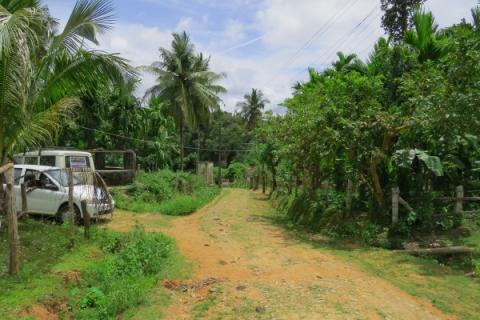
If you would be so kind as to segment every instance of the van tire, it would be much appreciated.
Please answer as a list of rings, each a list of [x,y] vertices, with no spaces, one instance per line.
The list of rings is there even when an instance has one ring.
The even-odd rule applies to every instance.
[[[57,222],[61,224],[65,224],[68,223],[69,214],[69,210],[68,203],[64,203],[59,209],[57,213],[56,218]],[[75,224],[78,224],[81,220],[81,216],[79,208],[74,204],[75,218]]]

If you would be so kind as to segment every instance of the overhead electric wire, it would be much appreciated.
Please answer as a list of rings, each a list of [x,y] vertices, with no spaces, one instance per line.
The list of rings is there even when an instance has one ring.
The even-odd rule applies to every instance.
[[[337,50],[346,43],[346,41],[350,39],[355,33],[357,29],[361,26],[370,18],[377,8],[379,8],[379,4],[376,4],[368,14],[358,23],[349,31],[342,37],[325,51],[321,54],[320,59],[321,60],[327,59],[330,56]],[[319,65],[322,66],[330,66],[330,62],[326,62],[322,64]],[[297,75],[305,71],[305,69],[301,69],[295,74]],[[363,32],[367,29],[365,29],[359,34],[363,34]],[[373,22],[371,22],[367,25],[369,25]]]
[[[355,32],[359,27],[365,23],[366,20],[370,18],[377,8],[379,8],[379,4],[376,4],[368,14],[357,24],[338,41],[326,51],[322,54],[320,60],[326,59],[335,52],[339,48],[343,46],[346,42]]]
[[[321,35],[325,34],[333,24],[333,22],[347,12],[347,9],[353,7],[359,0],[354,0],[350,4],[348,3],[339,11],[335,14],[312,35],[293,55],[282,65],[281,69],[289,65],[295,61],[297,57],[301,54],[303,50],[307,48],[313,43],[314,39]],[[278,74],[275,74],[271,79],[266,82],[265,86],[269,84],[278,78]]]
[[[151,144],[158,143],[158,141],[139,139],[125,136],[117,134],[107,132],[102,130],[92,128],[84,127],[86,126],[76,125],[80,128],[91,131],[98,132],[111,136],[114,136],[122,139],[140,142],[142,142],[146,144]],[[187,146],[183,146],[183,149],[187,149],[204,151],[219,152],[250,152],[254,150],[252,149],[214,149],[202,148]]]

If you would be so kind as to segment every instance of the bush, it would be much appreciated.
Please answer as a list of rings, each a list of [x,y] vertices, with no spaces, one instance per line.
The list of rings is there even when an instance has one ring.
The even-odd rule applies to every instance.
[[[146,234],[142,228],[137,226],[133,231],[125,235],[119,235],[109,231],[101,231],[97,235],[105,255],[99,262],[85,272],[80,288],[74,289],[71,294],[69,305],[73,313],[73,319],[114,319],[119,314],[127,309],[140,303],[145,299],[148,289],[153,286],[159,277],[159,273],[165,265],[172,249],[172,241],[161,234]]]
[[[131,188],[127,191],[113,188],[112,192],[117,204],[117,208],[137,212],[158,212],[168,215],[184,215],[189,214],[197,210],[202,206],[209,202],[219,193],[219,189],[215,186],[207,186],[198,176],[188,173],[177,173],[167,170],[155,172],[140,172]]]
[[[224,175],[232,182],[233,182],[232,186],[237,187],[244,188],[248,186],[246,179],[246,173],[247,167],[245,164],[238,162],[232,162],[226,170],[226,174]]]
[[[335,238],[354,238],[366,244],[374,244],[378,242],[377,236],[380,232],[381,228],[377,225],[370,222],[368,215],[364,214],[358,214],[347,216],[345,212],[345,201],[344,194],[331,190],[317,190],[314,194],[306,191],[300,191],[298,195],[292,194],[281,195],[276,192],[274,196],[279,211],[286,215],[287,218],[295,224],[300,225],[314,232],[323,231]]]

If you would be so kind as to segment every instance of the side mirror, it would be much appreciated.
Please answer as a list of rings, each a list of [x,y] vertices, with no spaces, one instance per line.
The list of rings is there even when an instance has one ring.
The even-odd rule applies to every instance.
[[[50,190],[53,191],[57,191],[60,189],[54,184],[48,183],[50,184],[46,184],[44,187],[44,189]]]

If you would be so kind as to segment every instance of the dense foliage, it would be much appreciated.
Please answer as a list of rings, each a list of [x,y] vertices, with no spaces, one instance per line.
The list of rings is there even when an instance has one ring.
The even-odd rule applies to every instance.
[[[80,97],[90,95],[97,82],[103,82],[106,86],[121,85],[135,74],[125,60],[119,56],[95,50],[88,50],[85,44],[98,44],[97,36],[108,30],[114,21],[111,3],[107,1],[96,1],[78,0],[66,24],[60,32],[58,28],[58,23],[49,13],[48,9],[38,1],[0,1],[0,85],[0,162],[5,163],[15,151],[49,142],[58,131],[63,120],[75,110],[81,107]]]
[[[412,15],[412,27],[405,32],[405,42],[391,42],[380,38],[366,64],[351,56],[339,55],[339,59],[332,67],[320,72],[310,69],[310,80],[296,85],[294,96],[286,101],[287,112],[285,116],[268,116],[257,133],[264,147],[260,159],[270,172],[273,190],[280,183],[282,192],[290,194],[300,185],[306,192],[307,201],[317,204],[317,209],[302,213],[312,218],[308,224],[324,220],[321,214],[329,214],[322,196],[318,197],[318,189],[333,189],[344,198],[350,179],[353,198],[353,212],[368,212],[372,221],[378,224],[388,224],[390,220],[388,205],[391,188],[399,185],[403,197],[411,202],[417,197],[428,197],[433,191],[453,191],[458,184],[471,187],[477,184],[480,169],[478,159],[478,136],[480,92],[479,83],[480,35],[476,19],[471,23],[463,22],[438,31],[432,14],[419,9]],[[410,230],[412,226],[425,230],[449,228],[459,223],[446,217],[433,217],[441,209],[427,199],[415,211],[402,216],[402,231]],[[332,204],[343,221],[348,220],[345,201]],[[356,214],[350,213],[353,220]]]
[[[188,173],[178,173],[168,170],[163,170],[149,173],[143,172],[139,173],[133,185],[128,190],[114,189],[113,194],[117,202],[117,208],[138,212],[147,212],[154,213],[158,212],[163,214],[176,216],[190,214],[209,202],[220,192],[216,186],[207,186],[198,176]]]
[[[381,0],[381,7],[384,12],[382,19],[382,25],[385,31],[393,40],[397,41],[401,41],[404,37],[405,32],[412,26],[411,18],[414,11],[417,7],[425,2],[425,0]]]

